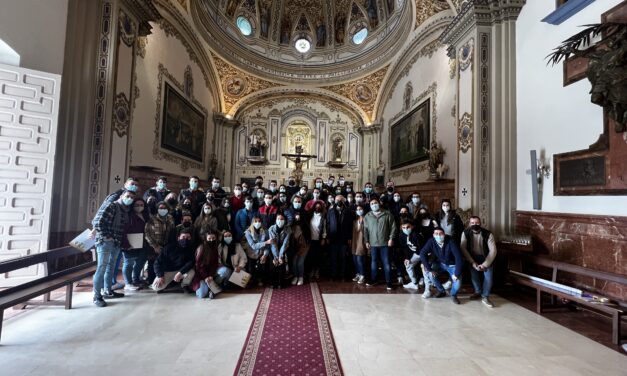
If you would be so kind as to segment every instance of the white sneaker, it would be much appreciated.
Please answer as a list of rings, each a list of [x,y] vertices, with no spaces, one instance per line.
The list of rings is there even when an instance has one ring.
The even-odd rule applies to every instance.
[[[299,277],[297,281],[297,285],[299,286],[303,285],[304,281],[304,278],[303,277]]]
[[[357,282],[359,280],[360,276],[359,274],[356,274],[354,278],[352,280],[353,282]]]
[[[111,286],[111,289],[114,290],[123,289],[125,286],[125,284],[121,282],[117,282]]]
[[[432,297],[432,294],[430,290],[426,290],[422,295],[423,300],[424,299],[428,299]]]
[[[299,278],[298,277],[294,277],[291,282],[292,285],[296,285],[298,281]]]
[[[360,284],[364,284],[365,282],[365,277],[364,275],[360,275],[359,279],[357,283]]]
[[[415,283],[411,282],[406,284],[405,284],[402,286],[406,289],[416,289],[417,291],[418,287]]]
[[[450,290],[452,286],[452,283],[449,279],[447,282],[442,285],[445,290]]]
[[[130,284],[126,285],[125,284],[124,291],[137,291],[139,290],[139,286],[134,285]]]
[[[424,278],[420,278],[418,285],[420,286],[424,286]]]
[[[404,282],[403,277],[399,277],[397,278],[397,282],[399,285],[403,285]]]

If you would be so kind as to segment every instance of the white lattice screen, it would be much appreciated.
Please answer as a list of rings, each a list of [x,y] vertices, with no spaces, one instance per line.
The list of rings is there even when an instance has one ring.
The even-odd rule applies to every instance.
[[[60,85],[61,76],[0,64],[0,261],[35,253],[47,251],[48,242],[54,158],[56,142]],[[15,283],[36,277],[43,273],[43,267],[34,267],[28,270],[8,275],[0,275],[0,287],[17,284]]]

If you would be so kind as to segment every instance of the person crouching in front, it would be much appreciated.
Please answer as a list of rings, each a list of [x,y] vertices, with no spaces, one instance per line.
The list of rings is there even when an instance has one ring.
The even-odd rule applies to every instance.
[[[180,283],[183,288],[190,285],[195,273],[193,269],[194,263],[194,250],[191,239],[192,239],[191,230],[187,229],[183,229],[178,233],[177,242],[166,245],[155,261],[154,268],[156,277],[152,285],[152,289],[158,292],[163,291],[167,286],[173,282]]]
[[[218,249],[218,243],[217,236],[215,232],[210,231],[205,234],[201,244],[197,247],[195,255],[195,274],[190,287],[195,291],[197,297],[213,299],[220,290],[219,286],[223,284],[230,277],[231,271],[227,268],[220,265],[220,257]],[[217,284],[218,288],[215,287]]]

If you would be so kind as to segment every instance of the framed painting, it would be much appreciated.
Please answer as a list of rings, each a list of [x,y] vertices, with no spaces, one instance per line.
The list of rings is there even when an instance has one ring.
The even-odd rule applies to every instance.
[[[161,131],[161,148],[165,149],[195,161],[203,162],[206,122],[206,115],[167,82],[165,82]]]
[[[391,169],[393,169],[408,165],[428,159],[428,155],[425,149],[429,149],[430,142],[431,118],[431,109],[430,105],[431,99],[429,98],[421,103],[414,109],[391,126],[390,135],[391,165]]]

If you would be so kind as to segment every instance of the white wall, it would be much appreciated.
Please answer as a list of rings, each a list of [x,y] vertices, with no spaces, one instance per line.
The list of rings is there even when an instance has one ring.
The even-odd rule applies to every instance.
[[[205,165],[208,165],[208,157],[214,150],[213,139],[214,133],[213,112],[211,94],[205,83],[201,70],[196,63],[191,61],[186,49],[176,37],[167,35],[157,24],[153,24],[152,34],[148,36],[145,58],[137,57],[136,68],[137,80],[136,85],[140,91],[133,114],[131,129],[131,157],[130,166],[149,166],[161,169],[166,172],[179,175],[197,175],[205,179],[207,175],[207,167],[203,170],[192,168],[184,170],[176,163],[165,160],[159,160],[153,157],[153,145],[155,138],[155,117],[157,109],[157,100],[162,93],[157,92],[158,84],[159,64],[163,64],[170,74],[180,83],[184,83],[184,73],[187,66],[192,68],[194,98],[207,110],[206,147]]]
[[[529,150],[536,149],[540,155],[543,151],[545,159],[551,161],[551,170],[553,154],[584,149],[596,141],[602,130],[603,113],[602,108],[590,102],[590,82],[585,79],[564,88],[562,65],[547,66],[545,57],[564,40],[581,30],[580,25],[600,23],[600,14],[621,2],[620,0],[601,0],[593,3],[557,27],[539,21],[554,9],[554,1],[528,1],[522,10],[517,22],[517,149],[517,193],[517,210],[532,210],[533,206],[530,175],[525,172],[530,169]],[[605,196],[553,196],[553,174],[548,179],[544,179],[541,201],[543,211],[554,212],[618,215],[626,215],[624,210],[627,206],[627,197]]]
[[[63,66],[68,4],[68,0],[0,0],[0,38],[10,46],[20,55],[22,67],[58,74],[62,74]]]
[[[411,67],[408,75],[400,78],[390,98],[387,102],[382,113],[383,122],[382,145],[383,150],[382,159],[386,166],[386,177],[390,176],[389,150],[390,146],[390,120],[403,110],[403,98],[406,85],[410,80],[413,88],[412,100],[419,96],[429,88],[435,82],[437,86],[436,110],[437,118],[436,124],[437,132],[436,138],[441,147],[445,150],[444,163],[450,167],[446,178],[454,179],[455,175],[457,146],[456,136],[455,119],[450,113],[454,102],[456,79],[449,79],[449,60],[446,54],[446,48],[441,46],[431,57],[425,56],[418,59]],[[392,178],[397,185],[410,184],[427,181],[429,173],[427,169],[419,174],[412,173],[407,180],[402,176],[396,176]],[[429,163],[424,161],[416,164],[401,167],[393,171],[408,169],[421,164]],[[430,136],[433,140],[433,131]]]

